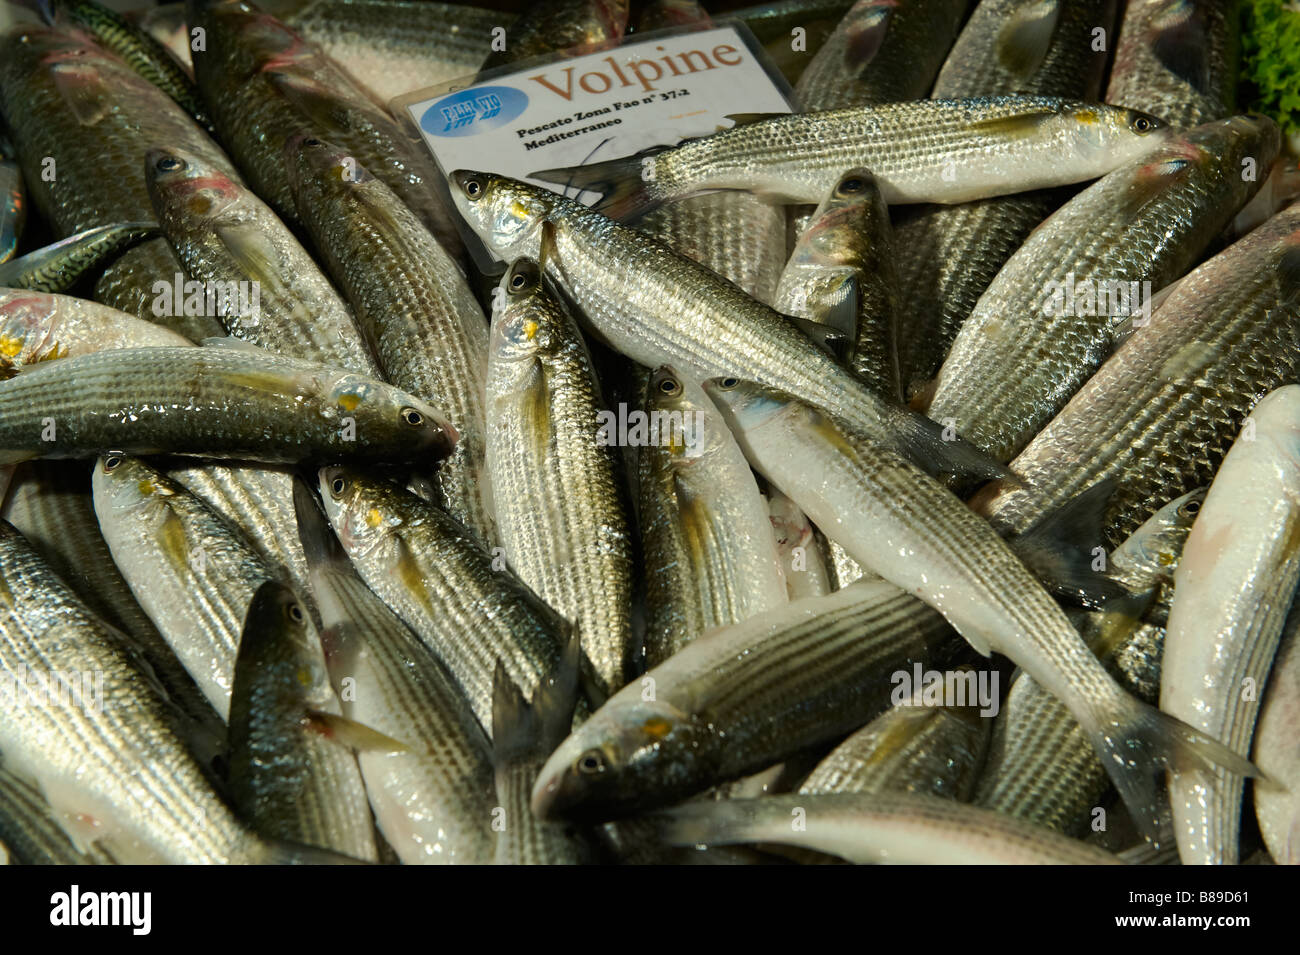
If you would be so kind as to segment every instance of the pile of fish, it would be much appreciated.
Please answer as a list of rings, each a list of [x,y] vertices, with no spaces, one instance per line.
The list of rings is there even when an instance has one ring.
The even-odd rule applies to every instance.
[[[610,49],[637,32],[713,22],[692,0],[542,0],[520,15],[413,0],[315,0],[260,9],[245,0],[191,0],[132,22],[90,0],[51,0],[44,23],[18,23],[0,37],[3,216],[0,257],[0,853],[19,863],[1300,863],[1300,526],[1300,208],[1276,123],[1234,110],[1236,22],[1216,0],[883,0],[788,2],[712,16],[745,20],[793,83],[796,113],[739,118],[713,134],[641,155],[531,175],[600,194],[595,207],[486,169],[442,172],[385,105],[396,94],[538,56]],[[464,247],[475,236],[504,266],[484,276]]]

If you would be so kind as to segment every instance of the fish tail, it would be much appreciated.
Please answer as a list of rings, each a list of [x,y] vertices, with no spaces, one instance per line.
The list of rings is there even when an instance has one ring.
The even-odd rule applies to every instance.
[[[278,865],[365,865],[371,864],[339,852],[281,840],[258,840],[234,862],[245,864]]]
[[[668,811],[644,817],[653,823],[656,835],[661,841],[674,846],[717,845],[733,845],[757,840],[761,837],[751,826],[749,813],[744,812],[746,800],[711,800],[687,804]]]
[[[294,493],[294,504],[300,538],[308,567],[326,567],[347,565],[347,557],[313,492],[304,480],[296,476],[293,481]]]
[[[655,148],[622,158],[584,165],[535,171],[529,174],[529,178],[557,184],[580,191],[600,192],[602,198],[593,208],[610,217],[622,220],[634,220],[655,209],[665,201],[665,196],[654,176],[652,158],[662,148]]]
[[[568,735],[571,728],[578,693],[582,657],[578,631],[575,627],[570,633],[561,654],[552,671],[538,684],[530,703],[510,677],[499,660],[494,674],[492,735],[495,761],[498,767],[554,751]]]
[[[1154,844],[1166,841],[1170,834],[1166,800],[1161,798],[1158,790],[1160,770],[1165,769],[1175,775],[1202,772],[1213,775],[1219,770],[1245,777],[1261,777],[1261,773],[1250,761],[1221,743],[1175,717],[1125,693],[1118,712],[1112,711],[1087,730],[1092,742],[1126,806],[1143,835]]]

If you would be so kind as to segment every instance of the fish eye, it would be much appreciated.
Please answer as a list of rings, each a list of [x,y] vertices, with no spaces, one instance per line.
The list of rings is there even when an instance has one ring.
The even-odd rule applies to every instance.
[[[482,193],[482,185],[477,180],[471,179],[462,183],[462,188],[465,194],[471,199],[476,199],[480,197]]]
[[[660,382],[659,389],[664,395],[672,396],[677,394],[681,389],[680,383],[672,378],[665,378]]]
[[[862,191],[865,187],[865,183],[863,179],[859,177],[853,177],[845,179],[841,182],[837,191],[841,195],[854,195]]]
[[[319,147],[324,145],[323,141],[313,137],[310,137],[302,140],[302,146],[310,148]]]
[[[301,607],[297,602],[288,604],[286,611],[290,620],[296,623],[302,623],[304,619],[304,615]]]
[[[510,283],[512,289],[519,290],[524,288],[528,283],[528,279],[521,271],[512,276]]]
[[[1146,133],[1151,131],[1157,127],[1157,123],[1150,117],[1143,115],[1138,115],[1133,120],[1130,127],[1136,132],[1140,134]]]
[[[575,764],[578,771],[585,775],[594,775],[603,772],[605,768],[605,757],[600,749],[592,749],[582,754]]]
[[[347,480],[341,476],[335,476],[329,484],[331,496],[336,499],[340,498],[347,489]]]
[[[409,425],[413,427],[418,427],[424,425],[424,417],[420,411],[410,407],[404,407],[400,413],[402,420]]]
[[[119,467],[123,460],[123,456],[117,452],[105,457],[103,461],[103,468],[105,473],[111,473]]]
[[[1197,500],[1193,500],[1187,502],[1182,509],[1182,514],[1195,517],[1199,512],[1201,506],[1201,502]]]
[[[185,169],[187,165],[185,161],[177,157],[171,156],[167,156],[158,160],[155,165],[155,169],[160,172],[166,172],[177,171]]]
[[[719,387],[723,389],[732,389],[738,386],[739,383],[739,379],[732,377],[726,377],[719,380]]]

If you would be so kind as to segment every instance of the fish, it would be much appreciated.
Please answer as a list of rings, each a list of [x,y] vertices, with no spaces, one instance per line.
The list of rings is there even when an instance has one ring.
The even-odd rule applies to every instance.
[[[530,805],[531,792],[546,757],[564,739],[571,724],[579,690],[580,643],[571,635],[557,669],[537,687],[532,701],[525,700],[499,663],[494,678],[493,729],[495,788],[501,814],[493,862],[499,865],[575,865],[592,863],[598,858],[595,842],[588,831],[566,823],[534,819]]]
[[[377,378],[380,369],[347,306],[292,233],[257,196],[194,154],[171,148],[155,148],[146,152],[142,170],[160,224],[188,279],[201,284],[213,312],[230,335],[282,355],[322,363]]]
[[[660,240],[676,251],[718,273],[761,302],[770,303],[776,290],[776,280],[786,256],[786,217],[783,209],[751,194],[732,192],[701,195],[662,206],[638,220],[636,227]],[[711,27],[714,21],[700,5],[689,0],[661,0],[644,8],[637,29],[641,32],[673,26]]]
[[[0,839],[8,850],[8,864],[31,865],[110,865],[116,863],[110,855],[94,845],[89,846],[87,852],[79,851],[60,826],[49,805],[36,787],[8,770],[0,763]]]
[[[847,738],[815,766],[798,789],[799,794],[841,793],[926,793],[963,802],[970,798],[984,761],[993,721],[980,713],[980,708],[971,693],[962,704],[926,705],[919,687],[912,696],[895,706]],[[963,664],[955,672],[973,677],[976,671]]]
[[[855,0],[777,0],[735,11],[731,15],[741,19],[762,45],[769,58],[789,83],[794,84],[852,6]]]
[[[1296,728],[1300,714],[1300,645],[1295,636],[1300,614],[1292,613],[1287,620],[1267,685],[1263,694],[1253,742],[1253,760],[1274,784],[1256,783],[1254,790],[1254,808],[1260,831],[1273,860],[1279,864],[1300,865],[1300,763],[1297,759]]]
[[[803,597],[824,595],[832,590],[822,555],[822,547],[815,530],[804,513],[784,494],[769,487],[765,494],[788,597],[792,601]]]
[[[451,190],[459,211],[498,257],[511,261],[521,257],[539,258],[543,232],[553,233],[545,271],[567,300],[580,306],[577,317],[586,330],[638,364],[652,368],[667,364],[698,381],[720,374],[745,375],[780,386],[851,421],[854,427],[934,468],[991,477],[1004,473],[960,441],[944,441],[940,428],[922,416],[883,401],[785,317],[749,297],[707,269],[679,255],[653,239],[626,228],[572,200],[516,180],[490,174],[461,170],[451,173]]]
[[[95,844],[121,863],[313,863],[346,861],[334,853],[262,840],[240,822],[216,792],[175,731],[175,713],[122,646],[116,634],[85,609],[8,523],[0,523],[0,580],[4,584],[0,610],[0,668],[9,687],[24,686],[23,705],[0,707],[0,743],[8,769],[34,782],[76,848],[85,853]],[[43,691],[37,675],[73,681],[83,705],[77,705],[71,689],[55,696]]]
[[[806,65],[794,89],[804,111],[818,111],[873,104],[917,100],[927,95],[955,40],[969,3],[965,0],[858,0],[846,13],[835,30]]]
[[[569,56],[590,54],[617,46],[628,28],[629,0],[546,0],[529,6],[511,23],[498,47],[494,36],[489,54],[483,62],[482,69],[489,70],[542,56],[562,53]]]
[[[895,222],[897,261],[901,289],[912,305],[909,320],[899,327],[901,381],[909,399],[936,375],[956,333],[1005,262],[1023,244],[1033,229],[1077,191],[1069,186],[971,202],[950,207],[930,205],[910,208]],[[980,0],[950,52],[930,95],[939,99],[1014,94],[1056,96],[1099,102],[1116,8],[1115,0]],[[1096,50],[1098,36],[1107,48]]]
[[[33,290],[0,288],[0,378],[10,378],[36,363],[118,348],[149,347],[183,347],[190,344],[181,334],[131,315],[82,298]]]
[[[605,702],[550,755],[532,792],[532,810],[538,817],[604,820],[673,804],[717,784],[756,772],[814,745],[834,742],[887,709],[893,689],[890,674],[923,663],[936,666],[960,652],[960,642],[942,617],[914,597],[881,580],[862,581],[824,597],[805,598],[700,636]]]
[[[1114,63],[1104,101],[1122,106],[1137,103],[1168,122],[1181,126],[1192,126],[1231,115],[1235,110],[1237,23],[1232,11],[1222,4],[1205,0],[1138,0],[1127,5],[1115,49]]]
[[[721,416],[696,382],[677,373],[673,366],[661,366],[648,379],[644,409],[649,421],[659,421],[658,439],[638,447],[638,514],[645,568],[645,658],[648,667],[656,667],[703,634],[787,604],[786,582],[769,511],[749,466]],[[672,434],[671,422],[680,423],[680,434]]]
[[[886,400],[901,402],[897,338],[898,316],[902,306],[894,264],[893,237],[888,212],[874,177],[868,169],[853,169],[845,173],[819,204],[807,229],[802,233],[781,275],[773,307],[779,312],[828,325],[847,336],[851,346],[851,370]]]
[[[202,126],[210,127],[211,123],[205,113],[197,90],[191,77],[165,46],[144,30],[132,23],[112,9],[94,0],[45,0],[51,13],[53,25],[81,30],[92,36],[105,49],[117,55],[143,78],[162,90]]]
[[[1075,627],[1042,584],[990,526],[952,494],[899,457],[862,444],[820,412],[772,389],[730,379],[713,379],[705,390],[718,404],[751,464],[795,501],[828,536],[838,541],[863,567],[915,595],[940,612],[976,651],[987,657],[995,650],[1010,658],[1067,706],[1084,728],[1131,812],[1151,842],[1158,839],[1155,773],[1162,766],[1216,765],[1256,776],[1249,762],[1211,738],[1130,695],[1091,655]]]
[[[455,449],[433,477],[437,503],[490,546],[499,543],[486,498],[485,431],[483,396],[488,355],[488,323],[460,268],[429,231],[382,181],[375,178],[345,150],[314,137],[292,138],[287,146],[290,180],[299,214],[328,270],[350,302],[367,340],[372,343],[385,380],[443,409],[460,435]]]
[[[837,855],[854,863],[978,865],[1019,864],[1086,865],[1123,864],[1114,854],[1007,816],[932,795],[917,793],[837,793],[784,795],[690,804],[655,817],[664,838],[674,845],[768,842],[806,847]]]
[[[1275,123],[1263,117],[1236,117],[1200,126],[1105,177],[1050,216],[1004,266],[959,331],[934,384],[926,412],[1002,462],[1011,461],[1084,384],[1113,349],[1117,330],[1127,318],[1145,322],[1151,293],[1181,276],[1256,190],[1258,183],[1242,179],[1243,162],[1254,161],[1266,169],[1276,157],[1280,140]]]
[[[254,551],[242,532],[176,482],[140,459],[114,454],[99,459],[92,476],[94,508],[113,560],[135,597],[222,720],[229,721],[232,683],[242,630],[253,597],[264,582],[279,580],[279,571]]]
[[[474,74],[482,62],[494,28],[508,29],[515,19],[515,13],[456,4],[406,0],[313,0],[284,15],[284,22],[315,45],[381,105],[403,94]]]
[[[403,620],[450,671],[469,700],[474,714],[484,728],[491,726],[494,669],[498,660],[504,662],[509,676],[529,697],[557,660],[568,627],[558,613],[542,601],[507,568],[503,555],[493,555],[463,526],[431,504],[395,484],[337,465],[319,469],[319,491],[331,525],[364,582]]]
[[[206,48],[193,54],[196,81],[221,138],[246,174],[255,193],[291,225],[297,221],[284,153],[286,142],[295,135],[321,135],[349,150],[367,170],[390,186],[453,255],[461,255],[459,233],[432,187],[439,180],[436,168],[424,147],[412,141],[389,115],[316,47],[288,25],[242,0],[191,4],[191,27],[205,30]]]
[[[81,36],[23,24],[0,36],[0,113],[7,117],[33,203],[60,237],[70,237],[95,227],[153,220],[153,212],[140,170],[145,150],[162,143],[196,153],[233,176],[235,167],[206,132],[173,100],[115,56]],[[96,282],[94,297],[103,304],[164,324],[193,341],[221,334],[221,325],[208,315],[154,315],[154,283],[181,270],[164,239],[150,239],[121,255]]]
[[[1269,671],[1300,576],[1300,510],[1295,503],[1300,495],[1300,385],[1290,384],[1270,392],[1252,410],[1218,470],[1188,536],[1175,577],[1176,592],[1169,615],[1160,689],[1160,707],[1247,756]],[[1171,772],[1169,791],[1179,855],[1184,864],[1237,864],[1243,781],[1227,773],[1190,768]]]
[[[619,219],[633,216],[669,201],[715,190],[745,190],[782,203],[818,203],[847,169],[864,166],[872,170],[887,204],[926,202],[953,203],[1094,179],[1152,150],[1168,137],[1168,126],[1142,112],[1052,97],[1003,96],[897,103],[758,118],[674,147],[594,164],[531,172],[528,177],[602,195],[595,209]]]
[[[973,498],[970,505],[1004,534],[1021,530],[1085,489],[1109,478],[1117,482],[1105,510],[1100,546],[1112,549],[1169,500],[1209,483],[1257,397],[1296,379],[1300,372],[1296,303],[1300,300],[1300,204],[1295,204],[1186,275],[1153,312],[1150,321],[1135,329],[1113,355],[1010,465],[1025,481],[1023,488],[994,483]]]
[[[0,264],[0,287],[16,288],[55,293],[68,290],[84,277],[93,274],[126,250],[158,234],[159,230],[153,222],[139,222],[95,227],[15,259]]]
[[[231,684],[230,719],[230,774],[233,800],[243,815],[264,835],[332,850],[364,861],[377,861],[373,825],[364,784],[354,755],[340,738],[341,706],[329,681],[321,638],[297,595],[278,581],[268,580],[259,586],[250,602],[239,639]]]
[[[1106,770],[1088,743],[1086,733],[1065,706],[1024,673],[1015,676],[995,723],[988,759],[973,799],[977,804],[1077,837],[1106,824],[1106,816],[1097,813],[1110,786]],[[1079,620],[1081,635],[1120,684],[1149,703],[1158,700],[1167,613],[1174,594],[1174,577],[1185,541],[1208,489],[1198,488],[1167,503],[1107,556],[1106,573],[1123,583],[1128,595]]]
[[[361,749],[357,756],[377,826],[403,864],[487,864],[494,858],[492,747],[467,698],[447,668],[358,576],[310,489],[301,481],[294,481],[293,498],[302,548],[308,557],[312,587],[322,618],[321,638],[330,677],[339,694],[344,717],[404,746],[396,751],[373,745]]]
[[[7,262],[15,255],[26,224],[27,199],[20,166],[6,140],[0,137],[0,203],[0,258],[0,264]]]
[[[366,376],[265,352],[250,345],[202,347],[146,347],[118,349],[39,363],[0,385],[0,463],[14,463],[36,457],[89,457],[104,452],[164,452],[282,462],[341,455],[432,461],[451,453],[456,433],[442,415],[414,397]]]
[[[619,483],[616,436],[601,422],[612,415],[606,410],[587,348],[577,327],[546,284],[541,266],[531,259],[515,261],[500,282],[493,311],[486,384],[486,462],[496,518],[507,564],[529,587],[575,627],[602,692],[607,695],[625,684],[632,674],[633,646],[631,620],[634,559],[627,506]]]

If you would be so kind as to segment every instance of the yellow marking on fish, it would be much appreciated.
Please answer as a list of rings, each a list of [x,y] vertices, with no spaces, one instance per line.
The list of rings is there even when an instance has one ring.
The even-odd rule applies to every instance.
[[[375,508],[371,508],[367,513],[365,519],[367,526],[374,528],[379,527],[383,522],[383,516],[379,509]]]
[[[423,575],[419,566],[403,541],[397,560],[397,571],[403,584],[429,612],[436,613],[435,608],[425,585]]]
[[[1097,111],[1088,109],[1088,110],[1078,110],[1075,115],[1077,120],[1081,123],[1091,125],[1095,125],[1100,123],[1100,116]]]
[[[1162,566],[1168,567],[1173,565],[1176,561],[1176,555],[1169,551],[1162,551],[1157,554],[1157,562]]]
[[[183,523],[174,513],[168,511],[164,519],[159,536],[159,543],[164,554],[183,576],[189,576],[191,571],[190,562],[190,552]]]
[[[66,357],[70,353],[67,347],[55,342],[46,350],[35,357],[34,361],[38,362],[56,360]]]
[[[643,731],[649,736],[656,741],[661,740],[671,733],[673,727],[671,722],[665,719],[658,717],[652,717],[643,723]]]
[[[523,326],[523,332],[527,340],[531,341],[535,336],[540,325],[534,320],[527,320]]]
[[[298,669],[295,675],[297,680],[302,686],[307,687],[311,686],[312,682],[311,672],[307,668],[303,667]]]
[[[0,339],[0,353],[7,357],[17,357],[21,352],[25,344],[25,339],[16,337],[2,336]]]
[[[206,196],[200,195],[194,195],[186,204],[188,212],[194,215],[206,215],[211,209],[213,204],[211,199]]]
[[[526,219],[531,215],[531,211],[527,205],[517,200],[511,202],[510,210],[511,214],[517,218]]]
[[[6,580],[0,575],[0,601],[12,607],[15,605],[15,600],[12,592]]]
[[[361,396],[356,393],[343,393],[338,398],[337,404],[345,411],[353,411],[361,403]]]

